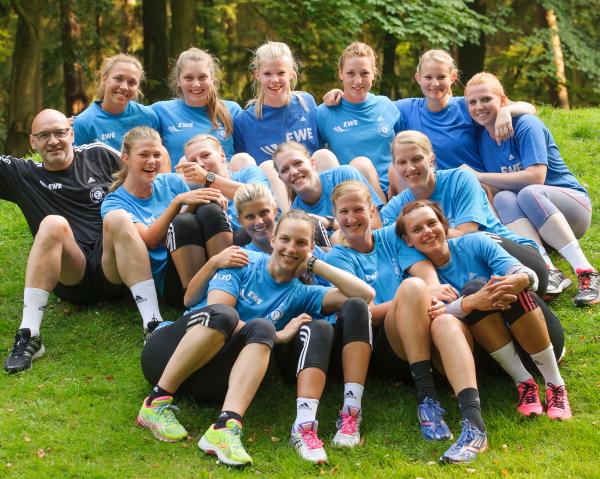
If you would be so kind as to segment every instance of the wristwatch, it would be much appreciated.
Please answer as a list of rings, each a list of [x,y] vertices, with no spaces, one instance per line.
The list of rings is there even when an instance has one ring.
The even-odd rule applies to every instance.
[[[307,261],[307,271],[312,272],[313,272],[314,264],[315,263],[317,259],[315,256],[311,256]]]
[[[529,283],[530,282],[526,289],[533,290],[534,287],[536,283],[536,279],[537,279],[534,273],[530,271],[526,271],[526,273],[529,279]]]
[[[206,175],[205,182],[205,186],[209,186],[214,182],[216,178],[216,174],[213,172],[208,172]]]

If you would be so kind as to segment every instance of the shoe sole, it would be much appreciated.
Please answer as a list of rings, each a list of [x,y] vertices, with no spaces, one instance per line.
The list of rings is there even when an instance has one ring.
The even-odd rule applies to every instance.
[[[551,301],[571,286],[572,286],[573,282],[569,278],[565,278],[559,285],[557,289],[553,291],[546,291],[543,296],[543,300],[546,301]]]
[[[8,374],[14,374],[20,372],[31,370],[33,361],[37,359],[42,357],[45,353],[46,351],[44,345],[42,344],[39,350],[31,356],[31,362],[28,367],[20,368],[7,368],[5,364],[4,369]]]
[[[206,440],[203,435],[198,442],[198,447],[204,452],[208,454],[216,456],[219,461],[224,464],[231,466],[244,466],[252,463],[252,461],[246,462],[241,462],[233,460],[223,455],[219,449],[214,447],[214,445]]]
[[[578,302],[575,300],[573,300],[573,303],[578,307],[584,307],[594,305],[600,303],[600,296],[594,300],[586,302]]]
[[[177,442],[187,437],[187,435],[180,438],[169,438],[160,434],[159,430],[151,423],[147,422],[142,416],[138,415],[137,418],[137,423],[138,425],[147,429],[151,431],[154,437],[159,440],[164,442],[173,443]]]
[[[478,451],[477,456],[473,461],[455,461],[450,458],[444,457],[445,456],[440,457],[440,461],[444,463],[451,464],[459,465],[462,464],[468,464],[472,462],[489,448],[487,443],[483,448]]]

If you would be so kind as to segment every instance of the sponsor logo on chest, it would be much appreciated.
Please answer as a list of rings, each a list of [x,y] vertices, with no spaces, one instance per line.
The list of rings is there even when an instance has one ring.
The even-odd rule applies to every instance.
[[[63,185],[60,183],[50,183],[46,184],[43,180],[39,180],[40,184],[44,187],[52,191],[62,189]]]
[[[114,132],[110,132],[108,133],[104,133],[100,135],[100,141],[103,142],[107,140],[114,139],[116,139],[116,133]]]

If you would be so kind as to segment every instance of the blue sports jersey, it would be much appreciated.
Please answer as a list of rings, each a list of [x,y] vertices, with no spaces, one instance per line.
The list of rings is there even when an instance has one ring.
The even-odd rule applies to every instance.
[[[99,141],[110,146],[116,150],[121,151],[123,137],[131,129],[138,126],[148,126],[158,131],[160,127],[158,117],[152,108],[138,103],[132,100],[127,105],[123,113],[119,114],[113,114],[106,111],[101,108],[102,101],[96,101],[92,103],[81,113],[75,117],[73,125],[74,133],[74,144],[79,145],[91,143],[95,141]]]
[[[160,122],[160,132],[163,143],[169,153],[173,171],[184,153],[184,144],[194,136],[200,134],[210,134],[219,140],[225,152],[228,161],[234,153],[233,140],[233,135],[226,136],[225,128],[221,126],[215,129],[210,120],[207,107],[193,107],[186,104],[182,98],[165,101],[160,101],[153,104],[152,108],[156,113]],[[222,100],[233,120],[242,108],[235,102]]]
[[[371,186],[361,173],[352,166],[342,165],[319,173],[322,189],[321,195],[317,203],[310,205],[306,203],[297,195],[291,205],[291,209],[300,209],[312,214],[323,216],[333,216],[335,212],[331,198],[333,190],[337,185],[345,181],[352,180],[357,180],[368,186],[371,193],[372,200],[375,206],[379,209],[383,204]]]
[[[320,147],[315,113],[316,105],[314,98],[307,92],[294,92],[288,105],[281,107],[271,107],[263,104],[261,120],[256,117],[254,104],[241,112],[235,117],[234,144],[236,152],[245,152],[251,155],[259,166],[264,161],[270,160],[278,145],[288,141],[295,141],[304,145],[311,155]],[[300,96],[304,104],[299,100]]]
[[[513,119],[514,136],[498,145],[490,136],[484,128],[478,130],[479,146],[484,165],[484,171],[489,172],[506,173],[519,171],[538,164],[542,164],[547,166],[545,185],[573,189],[588,194],[584,187],[580,184],[567,167],[549,130],[540,119],[533,115],[521,115]]]
[[[270,257],[265,254],[252,251],[247,251],[250,262],[247,266],[240,268],[220,269],[209,282],[208,291],[219,290],[226,292],[238,299],[235,308],[239,315],[241,320],[247,322],[257,318],[265,318],[271,321],[277,330],[281,330],[292,319],[304,312],[316,318],[320,315],[324,296],[331,288],[313,285],[308,286],[301,283],[297,278],[285,283],[277,283],[268,272],[268,264]],[[188,312],[196,310],[206,306],[207,301],[205,297],[199,304],[191,308]]]
[[[448,240],[451,257],[449,262],[445,265],[436,269],[441,282],[452,285],[459,292],[467,282],[474,279],[480,279],[487,282],[492,275],[499,276],[506,275],[510,267],[515,264],[519,264],[518,260],[507,253],[500,245],[484,234],[476,233],[453,238]]]
[[[106,196],[101,208],[102,217],[114,210],[120,209],[128,212],[133,222],[150,226],[157,220],[178,194],[190,191],[184,180],[177,174],[168,173],[166,174],[159,174],[153,182],[153,192],[149,198],[138,198],[127,192],[122,185],[118,189]],[[164,277],[167,261],[167,250],[164,245],[160,244],[155,248],[148,250],[150,259],[152,273],[158,290],[161,294],[164,290]]]
[[[332,265],[353,274],[374,288],[376,292],[374,303],[378,304],[392,300],[405,275],[406,270],[416,263],[428,259],[415,249],[408,247],[404,241],[395,234],[395,225],[393,225],[373,231],[374,248],[371,253],[362,253],[342,245],[335,245],[327,255],[325,260]]]
[[[537,248],[536,243],[513,232],[500,222],[494,213],[490,205],[486,194],[473,172],[461,169],[435,171],[436,181],[435,186],[429,200],[439,203],[452,229],[461,224],[469,222],[478,223],[480,231],[487,231],[509,239],[517,243]],[[381,211],[382,220],[384,225],[394,223],[406,204],[416,199],[411,190],[407,188],[391,199]]]
[[[426,98],[409,98],[398,100],[394,103],[400,111],[404,120],[406,129],[419,131],[427,135],[432,144],[436,159],[436,165],[439,170],[455,168],[465,164],[479,171],[483,171],[483,164],[477,146],[476,130],[464,97],[451,97],[447,106],[439,112],[433,112],[428,109]]]
[[[388,169],[392,163],[392,159],[390,146],[396,132],[405,129],[400,113],[389,98],[369,93],[365,101],[360,103],[351,103],[343,99],[338,105],[329,107],[323,104],[317,108],[317,121],[321,138],[335,154],[341,164],[346,165],[353,159],[359,156],[365,156],[369,158],[377,170],[382,189],[386,192],[388,188]]]
[[[260,168],[256,166],[249,166],[237,172],[231,172],[230,175],[231,180],[244,184],[256,183],[261,184],[270,189],[270,184],[266,176]],[[237,230],[240,226],[238,219],[237,211],[233,200],[229,198],[228,203],[227,214],[234,230]]]

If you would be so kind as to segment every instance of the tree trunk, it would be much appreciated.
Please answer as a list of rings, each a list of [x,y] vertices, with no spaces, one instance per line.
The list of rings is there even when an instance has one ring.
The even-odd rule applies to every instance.
[[[60,0],[61,32],[61,37],[63,57],[64,94],[65,102],[65,114],[69,117],[77,114],[83,110],[87,105],[88,99],[83,87],[82,69],[78,59],[76,47],[79,43],[81,30],[75,14],[73,11],[73,4],[72,0]]]
[[[143,0],[143,9],[144,47],[144,63],[147,74],[147,80],[146,95],[151,102],[167,98],[169,94],[168,88],[165,82],[168,74],[168,54],[167,17],[166,0]]]
[[[385,32],[383,40],[383,61],[381,87],[381,94],[385,95],[394,100],[399,97],[398,79],[395,72],[396,54],[396,49],[398,42],[397,37]]]
[[[195,44],[196,36],[197,19],[196,10],[196,2],[193,0],[171,0],[171,17],[170,42],[170,57],[174,59],[183,51],[186,50]]]
[[[29,138],[30,128],[33,117],[39,112],[42,106],[41,64],[42,36],[41,25],[43,0],[30,0],[23,2],[16,0],[11,0],[11,5],[18,16],[18,20],[14,51],[13,52],[7,122],[7,137],[4,149],[6,153],[17,155],[23,155],[30,149]]]
[[[565,71],[565,64],[558,31],[557,19],[553,9],[548,9],[546,12],[546,19],[551,32],[551,39],[556,70],[557,90],[559,101],[562,108],[568,110],[570,107],[568,95],[567,82]]]
[[[485,55],[486,49],[486,43],[485,34],[480,33],[479,38],[477,43],[468,42],[458,47],[458,64],[463,82],[466,83],[473,75],[484,70]],[[485,0],[476,0],[475,2],[468,4],[469,8],[482,15],[486,15],[486,4]]]

